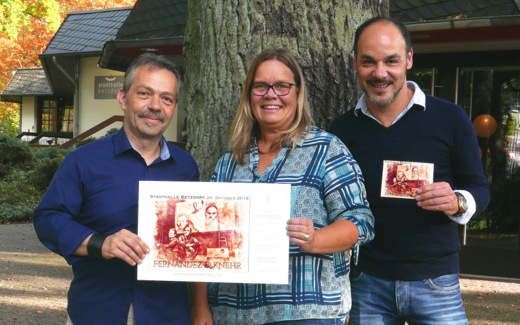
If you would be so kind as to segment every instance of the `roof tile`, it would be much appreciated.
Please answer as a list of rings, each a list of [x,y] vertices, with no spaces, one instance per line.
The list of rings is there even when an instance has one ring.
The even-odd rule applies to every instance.
[[[21,68],[17,69],[14,75],[8,83],[1,95],[52,95],[52,91],[48,82],[45,75],[44,71],[42,67],[35,67],[33,68]]]
[[[105,42],[114,39],[119,29],[131,11],[131,8],[118,8],[114,9],[110,9],[90,11],[75,12],[69,13],[57,32],[46,48],[42,55],[53,54],[64,54],[74,52],[80,53],[101,51]]]

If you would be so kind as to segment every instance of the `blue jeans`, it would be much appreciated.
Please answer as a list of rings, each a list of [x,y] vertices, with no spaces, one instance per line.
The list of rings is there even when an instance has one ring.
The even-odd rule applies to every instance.
[[[345,324],[338,319],[337,320],[329,319],[311,319],[309,320],[302,320],[286,321],[276,322],[264,324],[265,325],[343,325]]]
[[[400,281],[381,279],[363,273],[351,278],[352,294],[352,306],[349,324],[354,325],[359,324],[363,325],[368,324],[375,325],[379,324],[394,325],[407,323],[411,325],[421,324],[436,325],[466,325],[467,321],[461,297],[458,274],[445,275],[430,279],[418,281]]]

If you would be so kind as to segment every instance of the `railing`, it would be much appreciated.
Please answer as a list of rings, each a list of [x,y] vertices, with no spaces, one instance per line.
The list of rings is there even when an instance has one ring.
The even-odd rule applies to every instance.
[[[119,115],[114,115],[106,120],[94,126],[88,130],[82,133],[68,141],[60,146],[62,148],[68,148],[72,146],[78,142],[79,140],[83,140],[116,122],[123,122],[123,116]]]
[[[58,146],[62,148],[69,148],[78,142],[78,141],[83,140],[107,127],[116,122],[123,122],[124,116],[114,115],[106,120],[94,126],[88,130],[75,137],[74,138],[72,133],[58,132],[45,132],[41,133],[27,132],[23,132],[18,134],[17,138],[21,139],[22,137],[27,136],[34,136],[34,138],[29,141],[29,145],[33,147],[44,146]],[[185,150],[186,150],[186,143],[169,141],[176,145]],[[44,138],[50,138],[46,140],[47,145],[38,143]],[[63,143],[58,139],[71,139]]]
[[[58,146],[62,148],[68,148],[76,144],[79,140],[83,140],[116,122],[123,122],[123,116],[115,115],[87,130],[74,138],[72,132],[44,132],[40,133],[30,132],[22,132],[16,136],[18,138],[28,142],[29,146],[33,147],[37,147]],[[30,140],[22,138],[30,138]]]
[[[33,147],[44,146],[56,146],[60,145],[64,143],[69,139],[73,138],[73,132],[44,132],[40,133],[30,132],[22,132],[16,136],[18,137],[16,138],[28,141],[29,146]],[[25,137],[30,139],[22,139]],[[42,140],[45,143],[41,143]]]

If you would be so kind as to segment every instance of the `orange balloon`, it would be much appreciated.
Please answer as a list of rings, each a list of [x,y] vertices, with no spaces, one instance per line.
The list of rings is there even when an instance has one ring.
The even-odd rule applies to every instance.
[[[478,116],[477,116],[473,122],[473,125],[475,129],[477,136],[481,138],[487,138],[494,134],[497,128],[497,123],[495,119],[495,118],[488,114],[482,114]]]

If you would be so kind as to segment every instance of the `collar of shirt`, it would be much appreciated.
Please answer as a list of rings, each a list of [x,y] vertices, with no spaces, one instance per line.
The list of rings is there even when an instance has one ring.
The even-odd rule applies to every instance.
[[[407,87],[415,92],[414,93],[410,101],[407,106],[396,118],[392,123],[392,125],[394,124],[403,116],[409,111],[412,106],[417,105],[421,107],[426,111],[426,98],[424,93],[416,83],[412,81],[407,81]],[[355,116],[359,116],[360,111],[365,115],[373,119],[381,124],[380,121],[371,114],[366,104],[366,94],[364,93],[358,101],[354,110]]]
[[[135,150],[135,149],[127,137],[122,127],[118,133],[117,132],[115,143],[115,155],[118,155],[130,149]],[[161,152],[160,157],[163,161],[168,159],[171,157],[166,141],[164,137],[162,137],[160,143]]]

